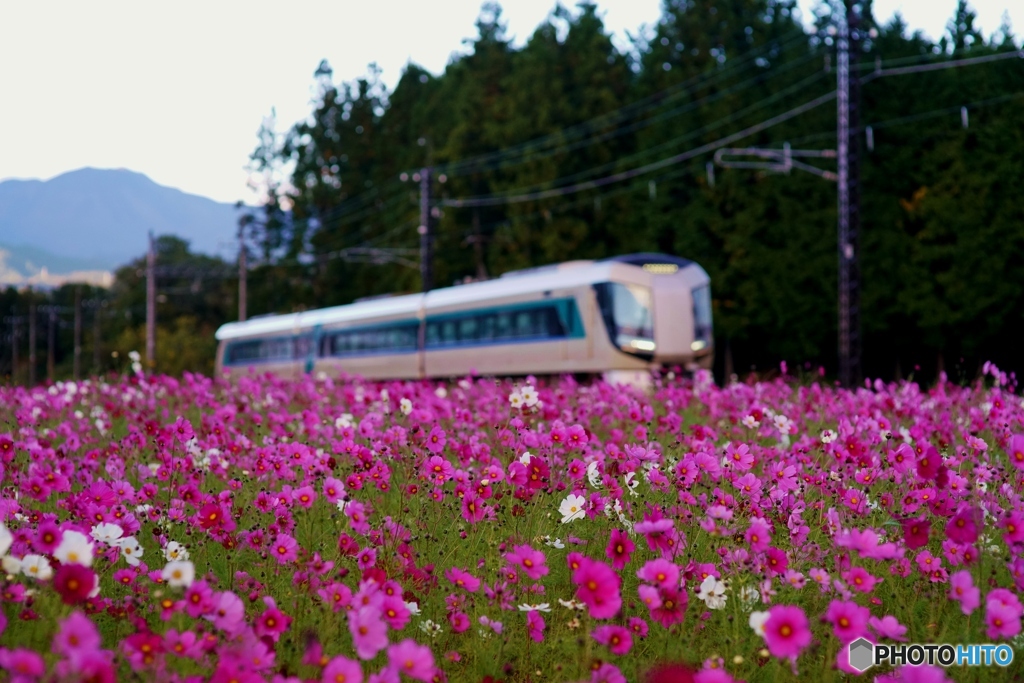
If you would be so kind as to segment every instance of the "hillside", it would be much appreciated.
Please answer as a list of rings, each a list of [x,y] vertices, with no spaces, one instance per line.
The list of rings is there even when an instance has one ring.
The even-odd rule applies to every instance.
[[[0,248],[5,254],[3,272],[15,271],[27,277],[45,268],[50,274],[74,270],[112,270],[145,252],[148,234],[172,234],[189,241],[194,251],[212,254],[223,253],[236,232],[236,210],[233,206],[157,184],[145,175],[124,169],[108,170],[84,168],[47,180],[8,180],[0,183]]]

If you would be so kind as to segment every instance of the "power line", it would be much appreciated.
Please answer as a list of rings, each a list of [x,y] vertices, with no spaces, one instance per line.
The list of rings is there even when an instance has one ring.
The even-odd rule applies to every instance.
[[[568,195],[636,177],[695,157],[762,131],[807,112],[835,98],[837,93],[833,91],[788,111],[732,134],[690,150],[632,169],[589,181],[549,190],[499,197],[486,197],[450,200],[441,200],[441,205],[456,207],[493,206],[539,200]]]
[[[732,76],[738,68],[756,60],[765,54],[809,40],[805,32],[801,29],[767,42],[762,46],[710,73],[704,72],[639,100],[587,120],[514,146],[464,159],[435,165],[436,171],[455,175],[463,166],[472,166],[500,158],[544,148],[549,145],[560,145],[581,135],[586,135],[596,128],[614,125],[633,116],[663,106],[678,97],[688,95],[688,89],[701,85],[709,85],[728,76]]]

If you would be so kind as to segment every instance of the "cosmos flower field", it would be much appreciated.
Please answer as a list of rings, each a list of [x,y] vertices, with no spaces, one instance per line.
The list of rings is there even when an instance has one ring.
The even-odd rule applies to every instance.
[[[1024,406],[1011,378],[990,366],[973,386],[872,383],[852,391],[790,378],[716,386],[707,375],[657,378],[651,391],[564,379],[401,383],[318,377],[289,380],[253,376],[236,381],[132,375],[36,388],[0,388],[0,601],[0,678],[12,681],[319,681],[341,683],[417,681],[655,683],[856,679],[845,646],[861,636],[875,643],[1005,643],[1020,649],[1024,555]],[[1023,668],[1018,660],[1007,669],[924,666],[870,669],[861,679],[884,681],[1008,680]]]

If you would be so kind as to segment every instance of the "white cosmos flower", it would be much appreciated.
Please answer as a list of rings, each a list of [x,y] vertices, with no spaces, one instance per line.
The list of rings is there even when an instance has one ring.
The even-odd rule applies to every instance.
[[[752,415],[746,415],[742,420],[743,425],[749,428],[756,428],[760,426],[760,422]]]
[[[545,612],[551,612],[550,603],[542,603],[537,605],[525,604],[520,604],[518,607],[519,611],[528,612],[534,611]]]
[[[89,535],[96,541],[109,545],[117,545],[123,534],[123,528],[116,524],[112,523],[102,523],[94,526]]]
[[[636,478],[636,471],[631,471],[626,474],[625,479],[626,486],[628,490],[633,497],[638,496],[636,490],[640,482]]]
[[[166,565],[161,574],[162,579],[168,583],[171,587],[181,587],[188,588],[192,583],[195,577],[195,569],[193,564],[188,561],[171,561]]]
[[[725,594],[726,588],[725,584],[713,576],[708,576],[701,584],[697,597],[703,601],[709,609],[722,609],[726,603],[726,598]]]
[[[15,576],[22,572],[22,559],[8,555],[4,555],[0,561],[0,564],[5,574]]]
[[[434,393],[438,398],[443,399],[447,397],[447,389],[443,386],[438,386]]]
[[[832,443],[836,438],[836,434],[831,430],[825,429],[821,434],[821,439],[822,443],[827,444]]]
[[[557,538],[552,539],[550,536],[543,536],[542,540],[544,544],[554,548],[559,549],[565,548],[565,544],[561,539]]]
[[[769,613],[766,611],[755,611],[750,614],[748,622],[753,631],[758,635],[765,638],[765,625],[769,617]]]
[[[71,530],[65,530],[61,541],[53,555],[58,560],[63,564],[77,564],[88,567],[92,566],[93,558],[93,545],[85,535],[77,531]]]
[[[519,462],[524,465],[529,465],[529,460],[533,457],[532,454],[527,451],[522,454],[519,459]]]
[[[411,401],[407,398],[402,398],[400,401],[400,409],[403,415],[409,416],[413,410],[413,406]]]
[[[566,608],[579,611],[586,609],[586,604],[580,601],[576,601],[575,599],[566,600],[558,599],[559,604]]]
[[[539,400],[539,395],[535,388],[531,385],[526,385],[520,392],[521,397],[527,408],[528,407],[533,407],[537,405]]]
[[[512,392],[509,396],[508,400],[512,409],[520,409],[523,404],[523,397],[518,390]]]
[[[47,558],[41,555],[33,554],[25,556],[22,560],[22,572],[27,575],[41,581],[49,580],[53,575],[53,570]]]
[[[601,477],[598,469],[598,465],[596,461],[590,462],[587,467],[587,477],[590,484],[593,488],[599,488],[601,485]]]
[[[138,566],[144,551],[135,537],[129,537],[122,540],[118,545],[121,551],[121,554],[130,566]]]
[[[163,553],[166,560],[170,562],[183,561],[187,561],[189,558],[189,554],[187,549],[179,543],[171,540],[164,549]]]
[[[345,413],[335,419],[335,427],[339,429],[351,427],[353,423],[353,418],[352,414]]]
[[[414,616],[420,614],[420,610],[419,606],[417,602],[410,601],[404,603],[406,607],[410,614]]]
[[[13,542],[13,536],[4,524],[0,521],[0,556],[5,556],[9,550]]]
[[[586,498],[573,494],[569,494],[562,502],[559,507],[559,513],[563,516],[562,523],[566,523],[585,517],[585,512]]]

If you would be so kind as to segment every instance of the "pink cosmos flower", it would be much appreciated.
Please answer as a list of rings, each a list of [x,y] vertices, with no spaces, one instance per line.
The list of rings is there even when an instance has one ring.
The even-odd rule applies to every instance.
[[[287,564],[293,562],[297,559],[299,545],[296,540],[288,534],[278,534],[275,540],[271,545],[271,555],[281,564]]]
[[[726,455],[725,459],[730,467],[739,470],[748,470],[753,466],[754,458],[750,451],[746,443],[735,444],[731,443],[726,448]]]
[[[381,607],[381,616],[387,622],[389,627],[394,630],[400,630],[406,626],[411,617],[411,613],[400,595],[385,595]]]
[[[1011,437],[1007,450],[1007,456],[1013,466],[1019,470],[1024,470],[1024,434],[1018,434]]]
[[[868,593],[872,592],[875,586],[880,580],[868,573],[867,570],[861,567],[854,567],[842,575],[850,587],[857,591],[864,593]]]
[[[380,610],[372,605],[349,612],[349,628],[357,655],[364,660],[371,660],[388,645],[387,624],[382,620]]]
[[[373,548],[365,548],[357,554],[356,559],[357,566],[362,570],[365,570],[375,566],[376,562],[376,550]]]
[[[193,618],[198,618],[212,611],[214,607],[213,596],[213,592],[206,582],[201,580],[196,580],[186,589],[184,597],[185,610],[188,615]]]
[[[921,517],[902,521],[901,523],[904,534],[904,541],[907,548],[913,550],[927,545],[931,522],[926,517]]]
[[[483,520],[486,514],[486,507],[484,499],[481,498],[473,493],[467,493],[462,499],[462,503],[461,510],[463,518],[471,524],[475,524]]]
[[[215,627],[223,631],[231,637],[238,635],[245,627],[245,606],[241,599],[232,592],[226,591],[214,594],[210,613],[203,615],[207,620],[212,621]]]
[[[505,559],[512,564],[522,567],[525,574],[533,580],[537,580],[548,574],[549,570],[545,563],[545,557],[543,552],[533,549],[528,545],[515,546],[513,552],[505,554]]]
[[[85,654],[99,648],[101,644],[101,638],[93,622],[81,612],[76,610],[61,622],[58,630],[54,637],[52,648],[54,652],[70,660],[77,661]]]
[[[592,631],[591,635],[597,642],[608,647],[611,653],[617,655],[624,655],[628,653],[632,646],[632,637],[629,629],[616,625],[604,625],[596,628]]]
[[[771,654],[780,658],[796,658],[811,642],[812,636],[805,613],[802,608],[795,606],[777,605],[770,608],[768,618],[764,625],[766,643]]]
[[[446,444],[446,436],[445,431],[438,426],[435,425],[431,430],[427,437],[427,449],[432,453],[436,455],[442,452]]]
[[[584,557],[579,568],[572,575],[573,582],[577,585],[576,598],[587,605],[591,617],[597,619],[613,618],[618,612],[621,606],[620,584],[621,580],[611,567],[599,561]]]
[[[946,534],[953,542],[964,544],[973,544],[977,539],[982,523],[982,514],[981,509],[973,506],[964,506],[951,518],[946,527]]]
[[[971,574],[968,570],[962,570],[953,574],[950,578],[950,582],[951,586],[949,594],[950,599],[957,600],[960,604],[962,610],[965,615],[971,614],[980,604],[980,589],[973,585],[973,580]]]
[[[626,678],[618,668],[612,664],[605,662],[600,665],[597,669],[592,672],[591,679],[591,683],[627,683]]]
[[[620,570],[630,561],[632,552],[635,550],[635,545],[629,537],[628,533],[618,528],[614,528],[611,533],[606,550],[606,555],[612,563],[614,570]]]
[[[655,559],[647,562],[641,569],[637,571],[637,577],[644,581],[656,584],[657,586],[667,588],[675,588],[679,586],[680,576],[680,568],[674,563],[664,559]]]
[[[688,603],[688,594],[685,590],[673,588],[659,588],[658,593],[659,602],[657,606],[651,608],[650,617],[667,629],[673,625],[683,621]]]
[[[843,644],[851,642],[866,634],[866,628],[870,615],[868,608],[860,606],[853,602],[834,600],[830,603],[824,619],[832,624],[836,636]]]
[[[891,615],[887,615],[880,619],[873,616],[869,618],[868,622],[879,638],[886,638],[897,641],[905,642],[906,638],[904,636],[908,627],[901,625],[895,617]]]
[[[526,617],[528,633],[529,637],[536,642],[543,642],[544,636],[545,622],[539,611],[532,610],[527,612]]]
[[[80,604],[86,600],[97,586],[98,577],[90,568],[77,564],[64,564],[57,569],[53,578],[53,586],[60,595],[64,604],[73,605]]]
[[[750,547],[751,552],[761,552],[765,550],[769,547],[771,540],[770,529],[763,521],[755,519],[751,523],[744,535],[744,539]]]
[[[427,683],[432,681],[435,671],[435,664],[433,654],[429,647],[421,645],[410,639],[406,639],[388,648],[387,653],[390,667],[399,672],[413,679]]]
[[[342,656],[336,656],[324,667],[321,679],[322,683],[362,683],[363,677],[363,673],[359,663]]]
[[[317,495],[312,486],[307,485],[299,488],[293,491],[292,494],[293,501],[303,508],[311,508],[316,499]]]
[[[1024,543],[1024,513],[1015,510],[1008,513],[1000,525],[1005,531],[1004,538],[1005,542],[1011,546]]]
[[[986,635],[991,640],[1013,638],[1021,632],[1021,614],[1019,608],[996,601],[988,600],[986,604],[985,622],[987,626]]]
[[[327,477],[324,481],[322,492],[327,501],[332,504],[337,504],[344,494],[344,486],[341,481],[333,477]]]
[[[10,683],[32,683],[42,677],[45,672],[45,664],[43,658],[37,653],[31,650],[23,648],[18,648],[13,650],[0,649],[0,667],[10,673]]]
[[[453,567],[445,571],[445,577],[453,584],[469,592],[476,592],[480,586],[480,580],[463,568]]]
[[[263,600],[267,608],[257,619],[254,630],[257,636],[264,637],[269,637],[272,641],[277,642],[281,634],[285,632],[291,623],[292,618],[277,608],[275,600],[270,596],[265,596]]]
[[[457,634],[462,633],[469,629],[471,623],[469,617],[464,612],[458,611],[453,611],[448,613],[448,620],[453,632]]]

